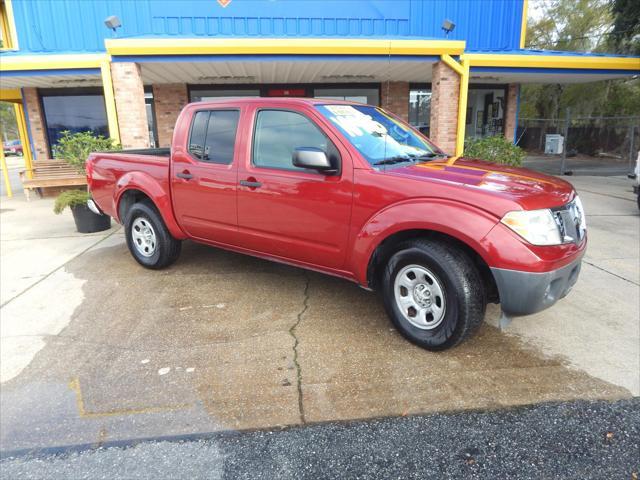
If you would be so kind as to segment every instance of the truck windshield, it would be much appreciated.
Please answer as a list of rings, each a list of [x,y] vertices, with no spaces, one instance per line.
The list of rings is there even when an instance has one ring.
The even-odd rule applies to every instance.
[[[377,107],[362,105],[318,105],[317,109],[337,127],[350,142],[372,166],[379,166],[412,162],[421,162],[448,156],[424,137],[417,133],[408,126],[397,120]]]

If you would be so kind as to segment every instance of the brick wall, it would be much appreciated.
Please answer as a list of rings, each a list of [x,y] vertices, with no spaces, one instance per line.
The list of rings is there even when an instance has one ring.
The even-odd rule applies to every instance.
[[[28,117],[30,133],[34,151],[34,158],[38,160],[43,160],[49,158],[49,147],[44,122],[44,118],[37,89],[29,87],[23,89],[25,106]]]
[[[186,84],[159,84],[153,86],[153,91],[158,141],[160,147],[170,147],[174,128],[178,116],[183,107],[188,103],[188,93]]]
[[[111,70],[121,143],[124,148],[148,148],[150,144],[144,96],[144,88],[139,64],[133,63],[121,63],[111,63]]]
[[[458,104],[460,85],[460,79],[458,74],[445,64],[441,62],[438,62],[433,65],[432,77],[432,90],[430,120],[430,138],[441,148],[447,153],[453,155],[455,151],[457,124]]]
[[[381,107],[397,115],[406,121],[408,121],[409,113],[409,82],[383,82],[381,85]]]
[[[519,89],[519,84],[509,84],[507,92],[506,106],[504,116],[504,134],[506,139],[513,141],[514,139],[516,129],[517,113],[518,104],[517,100]]]

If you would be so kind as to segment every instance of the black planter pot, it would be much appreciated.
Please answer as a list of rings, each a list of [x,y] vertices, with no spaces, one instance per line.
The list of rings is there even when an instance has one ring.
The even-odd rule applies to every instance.
[[[98,215],[94,213],[85,205],[72,206],[71,208],[78,233],[91,233],[103,231],[109,229],[111,225],[111,218],[107,215]]]

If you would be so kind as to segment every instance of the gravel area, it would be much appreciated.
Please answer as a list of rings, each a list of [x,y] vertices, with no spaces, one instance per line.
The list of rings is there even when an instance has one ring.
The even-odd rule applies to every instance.
[[[0,477],[5,478],[93,479],[110,478],[154,479],[159,478],[308,479],[329,478],[422,478],[490,478],[637,479],[640,460],[640,397],[614,402],[575,402],[481,412],[469,412],[392,418],[344,423],[331,423],[276,430],[213,435],[205,439],[186,439],[178,441],[147,441],[124,447],[107,447],[50,455],[24,455],[12,457],[5,452],[0,463]]]

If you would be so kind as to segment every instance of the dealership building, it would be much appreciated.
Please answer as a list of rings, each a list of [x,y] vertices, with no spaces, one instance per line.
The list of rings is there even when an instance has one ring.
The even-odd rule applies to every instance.
[[[524,49],[528,0],[144,0],[126,1],[42,0],[0,0],[2,43],[0,58],[0,100],[14,102],[27,161],[51,158],[62,131],[90,131],[117,139],[125,148],[163,147],[170,146],[174,123],[182,107],[189,102],[234,96],[267,97],[301,96],[351,100],[385,107],[427,134],[448,153],[461,154],[466,137],[500,135],[515,139],[521,85],[528,83],[574,83],[631,77],[640,74],[640,58],[636,57]]]

